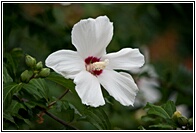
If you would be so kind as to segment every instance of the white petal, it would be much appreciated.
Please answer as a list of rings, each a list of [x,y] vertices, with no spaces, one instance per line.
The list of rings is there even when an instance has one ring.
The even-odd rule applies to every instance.
[[[110,41],[111,41],[113,34],[113,23],[111,23],[109,19],[105,16],[101,16],[94,19],[91,18],[82,20],[76,24],[74,26],[72,30],[72,43],[76,48],[79,53],[83,58],[87,58],[89,56],[101,57],[102,55],[106,53],[106,48]]]
[[[100,86],[100,85],[97,78],[90,73],[86,71],[83,71],[81,72],[75,77],[74,82],[76,85],[76,87],[75,88],[78,94],[81,99],[83,104],[89,105],[95,107],[97,107],[105,104]]]
[[[145,60],[144,62],[144,56],[140,53],[138,49],[126,48],[123,49],[115,53],[111,53],[103,56],[102,59],[102,60],[107,59],[109,59],[109,63],[107,67],[111,69],[115,69],[130,70],[134,68],[136,68],[140,67],[144,64]]]
[[[53,53],[48,56],[45,62],[46,66],[52,68],[52,69],[66,78],[71,78],[72,80],[75,76],[75,75],[79,73],[80,71],[85,70],[85,63],[83,59],[81,58],[77,52],[69,50],[60,50]]]
[[[102,74],[98,76],[99,81],[103,87],[107,90],[110,95],[112,96],[123,105],[126,106],[133,105],[135,98],[136,94],[138,91],[137,85],[135,83],[133,79],[130,74],[124,73],[121,74],[112,70],[104,70]]]

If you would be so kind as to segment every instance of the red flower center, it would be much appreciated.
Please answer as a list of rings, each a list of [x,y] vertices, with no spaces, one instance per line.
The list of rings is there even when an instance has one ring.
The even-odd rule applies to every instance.
[[[101,69],[95,69],[94,65],[93,64],[93,63],[100,62],[100,58],[95,57],[91,56],[90,56],[86,58],[85,61],[86,65],[84,66],[86,66],[86,70],[90,72],[92,74],[96,76],[100,75],[101,74],[103,70]]]

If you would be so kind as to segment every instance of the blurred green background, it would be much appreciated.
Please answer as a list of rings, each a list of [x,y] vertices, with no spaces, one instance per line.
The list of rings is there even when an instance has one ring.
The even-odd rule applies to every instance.
[[[90,18],[95,18],[101,15],[106,15],[114,25],[114,35],[112,40],[107,48],[107,52],[114,52],[126,47],[139,48],[144,55],[146,50],[148,53],[147,65],[151,65],[157,73],[156,80],[159,85],[154,88],[160,92],[158,100],[154,101],[154,103],[159,104],[165,103],[167,100],[171,99],[175,101],[176,105],[184,105],[189,118],[193,115],[193,79],[192,81],[193,71],[193,3],[158,3],[70,3],[32,3],[3,3],[3,54],[9,53],[15,48],[21,48],[24,54],[28,54],[36,58],[36,59],[44,62],[48,55],[55,51],[63,49],[70,49],[75,50],[74,46],[71,43],[71,32],[73,25],[82,19]],[[106,112],[114,129],[138,129],[138,125],[142,124],[140,117],[145,114],[142,108],[145,105],[140,105],[133,107],[125,107],[121,105],[111,97],[108,96],[106,92],[104,92],[111,103],[107,103],[103,108]],[[44,116],[45,120],[43,124],[39,124],[35,121],[31,128],[32,129],[61,129],[61,125],[47,116]],[[64,99],[69,101],[77,107],[83,109],[84,107],[77,96],[68,93]],[[63,88],[59,89],[56,89],[55,85],[51,84],[50,89],[50,95],[57,97],[63,92]],[[96,129],[92,125],[87,122],[79,122],[74,124],[80,129]],[[19,62],[17,71],[18,77],[24,69],[25,71],[24,56]],[[150,75],[142,73],[137,74],[133,73],[134,78],[139,80],[143,76],[151,77]],[[66,119],[66,113],[62,111],[57,113],[54,110],[54,114]],[[5,59],[3,63],[7,63]],[[144,71],[147,73],[150,71]]]

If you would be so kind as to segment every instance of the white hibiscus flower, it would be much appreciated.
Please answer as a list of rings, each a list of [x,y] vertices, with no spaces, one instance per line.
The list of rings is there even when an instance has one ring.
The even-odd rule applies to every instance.
[[[105,104],[105,102],[102,94],[101,85],[107,90],[109,94],[122,104],[126,106],[133,105],[136,94],[138,92],[138,88],[133,79],[128,73],[123,72],[119,73],[113,70],[117,69],[128,70],[134,69],[140,67],[144,64],[144,56],[140,53],[138,49],[125,48],[115,53],[106,54],[106,48],[112,38],[113,34],[113,23],[109,20],[107,16],[101,16],[94,19],[91,18],[82,20],[76,24],[74,26],[72,30],[72,44],[76,47],[77,51],[65,50],[60,50],[53,53],[48,56],[45,63],[49,67],[66,78],[74,79],[74,82],[76,85],[75,89],[81,99],[83,104],[89,105],[95,107],[97,107]]]

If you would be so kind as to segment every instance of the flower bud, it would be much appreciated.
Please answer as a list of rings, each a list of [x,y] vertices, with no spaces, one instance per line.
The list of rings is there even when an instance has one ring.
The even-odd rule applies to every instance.
[[[193,124],[193,118],[189,118],[188,121],[189,125],[192,126]]]
[[[42,68],[39,74],[40,77],[47,77],[50,73],[50,69],[48,68]]]
[[[188,122],[187,118],[186,118],[182,116],[180,117],[178,117],[178,121],[179,125],[184,126],[185,126],[189,123]]]
[[[20,78],[21,76],[21,81],[23,82],[27,82],[25,83],[29,82],[29,81],[33,75],[33,72],[31,71],[26,70],[21,74]]]
[[[174,112],[173,116],[172,114],[172,118],[177,124],[178,118],[182,116],[180,112],[179,111],[175,111],[177,112]]]
[[[35,69],[37,70],[41,70],[43,67],[43,65],[41,61],[39,61],[36,65]]]
[[[33,67],[35,67],[36,63],[36,59],[30,56],[31,55],[26,55],[25,61],[27,65],[28,66],[32,68]]]

